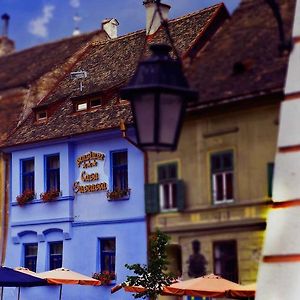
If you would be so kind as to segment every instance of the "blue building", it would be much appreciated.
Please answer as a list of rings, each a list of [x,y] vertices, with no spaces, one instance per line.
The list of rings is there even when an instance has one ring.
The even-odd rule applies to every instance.
[[[120,137],[120,132],[113,131],[82,136],[62,141],[57,140],[36,145],[28,144],[13,150],[11,164],[11,193],[10,230],[8,242],[6,266],[23,266],[37,272],[63,267],[91,276],[96,272],[108,272],[112,274],[112,283],[125,280],[126,274],[125,263],[146,262],[146,227],[143,186],[144,182],[143,153]],[[80,287],[81,298],[98,299],[108,293],[111,286]],[[20,205],[16,200],[22,193],[30,190],[35,192],[34,199]],[[43,288],[23,289],[27,294],[38,293],[38,300],[44,293],[45,299],[50,296],[43,292]],[[64,287],[64,293],[67,298],[75,296],[79,291],[73,287]],[[51,287],[51,291],[58,289]]]

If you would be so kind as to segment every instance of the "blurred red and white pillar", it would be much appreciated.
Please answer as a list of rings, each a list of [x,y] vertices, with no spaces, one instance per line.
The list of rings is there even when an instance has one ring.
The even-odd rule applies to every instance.
[[[287,75],[285,87],[285,98],[281,105],[278,146],[275,162],[275,169],[273,187],[273,197],[274,205],[268,216],[266,235],[261,264],[259,269],[256,296],[256,300],[280,300],[284,299],[295,300],[300,299],[300,1],[297,0],[293,30],[293,41],[294,47],[290,55]]]

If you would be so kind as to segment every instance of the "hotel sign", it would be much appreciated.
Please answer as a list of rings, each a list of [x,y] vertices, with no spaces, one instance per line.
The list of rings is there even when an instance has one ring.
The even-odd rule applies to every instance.
[[[104,191],[108,189],[106,182],[101,182],[101,177],[98,171],[98,164],[105,161],[105,154],[100,152],[95,152],[91,151],[88,153],[78,157],[76,161],[78,168],[86,169],[81,171],[80,177],[80,181],[74,182],[73,189],[75,193],[84,193],[93,192]],[[104,175],[104,168],[103,173]]]

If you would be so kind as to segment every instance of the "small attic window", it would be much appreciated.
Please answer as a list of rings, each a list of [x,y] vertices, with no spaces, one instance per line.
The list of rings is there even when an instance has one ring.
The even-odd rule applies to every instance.
[[[82,103],[77,103],[76,106],[76,111],[80,111],[87,110],[88,106],[87,102],[80,102]]]
[[[101,99],[97,98],[98,99],[92,99],[90,102],[90,106],[91,108],[101,106],[102,102],[101,103]]]
[[[46,121],[47,119],[47,112],[46,110],[43,110],[36,112],[36,120],[39,121]]]

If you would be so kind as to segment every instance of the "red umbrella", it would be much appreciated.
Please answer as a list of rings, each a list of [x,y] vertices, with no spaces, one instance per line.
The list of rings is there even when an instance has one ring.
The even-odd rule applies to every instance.
[[[254,297],[255,295],[256,287],[256,283],[251,283],[253,284],[243,285],[239,288],[235,289],[231,289],[226,292],[228,293],[226,293],[228,297],[237,298],[247,298]]]

